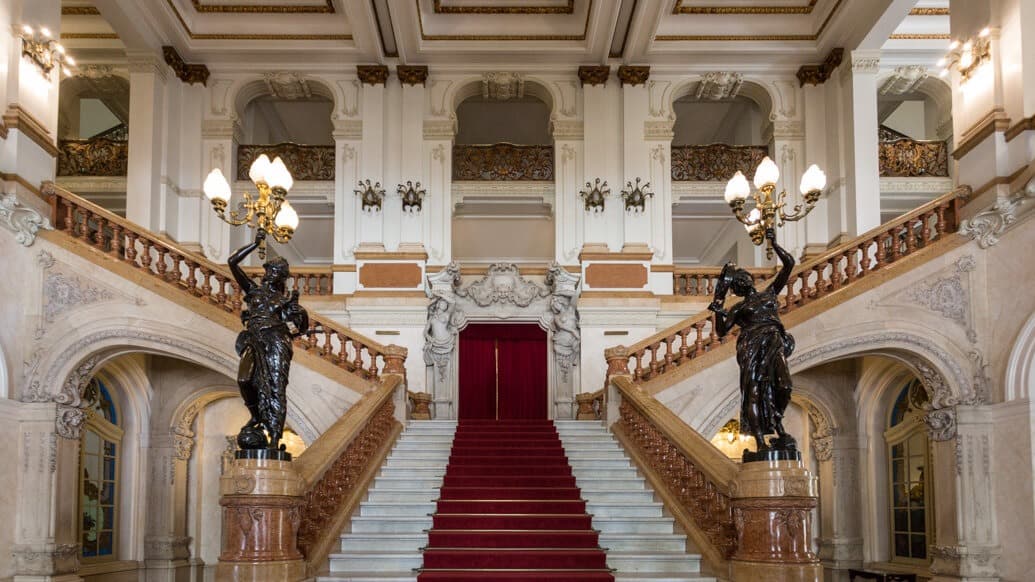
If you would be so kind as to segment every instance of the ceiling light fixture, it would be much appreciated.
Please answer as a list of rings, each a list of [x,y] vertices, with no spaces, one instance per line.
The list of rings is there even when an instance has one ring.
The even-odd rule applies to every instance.
[[[35,64],[45,77],[49,77],[52,70],[57,66],[67,77],[72,75],[71,67],[75,65],[75,59],[66,53],[65,47],[55,40],[51,31],[46,27],[34,28],[27,24],[22,26],[19,36],[22,42],[22,55]]]

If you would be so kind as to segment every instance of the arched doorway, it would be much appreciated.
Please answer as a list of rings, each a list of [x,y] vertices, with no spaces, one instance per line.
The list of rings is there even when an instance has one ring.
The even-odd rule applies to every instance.
[[[469,325],[459,335],[459,370],[458,419],[548,419],[548,378],[547,333],[536,324],[504,323],[478,323]]]

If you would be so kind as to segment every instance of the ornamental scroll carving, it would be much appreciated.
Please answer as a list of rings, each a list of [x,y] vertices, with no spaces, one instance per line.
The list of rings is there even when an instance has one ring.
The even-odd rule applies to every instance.
[[[102,137],[83,140],[59,140],[58,145],[58,157],[57,176],[98,176],[111,177],[126,176],[128,169],[128,141]]]
[[[948,177],[948,150],[946,142],[936,141],[918,141],[881,127],[879,149],[879,171],[881,177]]]
[[[768,146],[712,144],[704,145],[672,146],[671,151],[672,164],[671,175],[673,181],[727,181],[739,170],[746,175],[752,175],[757,167],[768,154]]]
[[[456,291],[457,296],[469,299],[481,307],[487,307],[495,303],[513,304],[519,307],[528,307],[533,301],[550,295],[550,290],[526,279],[521,275],[517,266],[513,264],[497,263],[489,266],[486,276],[482,279]]]
[[[246,179],[250,166],[261,154],[265,154],[271,158],[281,157],[295,181],[333,181],[335,177],[335,153],[333,145],[303,145],[291,143],[282,143],[271,145],[239,145],[237,160],[237,178]]]
[[[554,146],[520,145],[500,143],[489,145],[457,145],[453,147],[453,180],[507,181],[552,181],[554,177]]]

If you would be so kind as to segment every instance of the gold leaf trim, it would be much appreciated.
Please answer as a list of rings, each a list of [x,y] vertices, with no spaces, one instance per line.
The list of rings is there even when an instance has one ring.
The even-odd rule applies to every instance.
[[[444,6],[441,0],[434,0],[434,12],[440,14],[565,14],[573,14],[575,0],[569,0],[565,6]]]
[[[113,33],[61,33],[59,38],[66,39],[100,39],[115,40],[119,38],[117,34]]]
[[[301,14],[324,13],[335,13],[333,0],[325,0],[325,5],[209,5],[203,4],[198,0],[192,0],[193,9],[200,13],[240,13],[263,14]]]
[[[683,6],[683,0],[677,0],[673,9],[672,13],[685,15],[692,14],[722,15],[727,14],[758,15],[789,14],[798,14],[807,15],[812,13],[818,0],[810,0],[807,6]]]
[[[950,8],[912,8],[908,14],[911,16],[950,16]]]
[[[590,20],[593,10],[594,0],[589,0],[583,32],[579,35],[429,35],[425,33],[420,8],[420,0],[415,0],[417,11],[419,28],[422,39],[431,41],[444,40],[475,41],[523,41],[530,40],[553,41],[581,41],[586,39]]]
[[[819,39],[834,16],[843,4],[845,0],[838,0],[824,20],[815,34],[807,35],[659,35],[655,37],[655,41],[815,41]]]
[[[97,16],[101,14],[97,8],[90,6],[66,6],[61,8],[61,16]]]
[[[923,34],[918,33],[916,34],[893,34],[889,35],[889,40],[950,40],[950,34],[937,34],[939,33]]]
[[[279,41],[302,40],[329,41],[352,41],[354,36],[347,34],[233,34],[211,33],[193,33],[172,0],[166,0],[167,5],[172,10],[185,33],[193,40],[264,40]]]

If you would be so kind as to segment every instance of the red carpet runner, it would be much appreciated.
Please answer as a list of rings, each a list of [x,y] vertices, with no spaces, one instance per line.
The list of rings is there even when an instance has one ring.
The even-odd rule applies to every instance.
[[[560,439],[551,421],[490,421],[468,420],[459,422],[423,559],[419,582],[483,581],[488,582],[545,582],[614,581],[602,550],[564,452]]]

